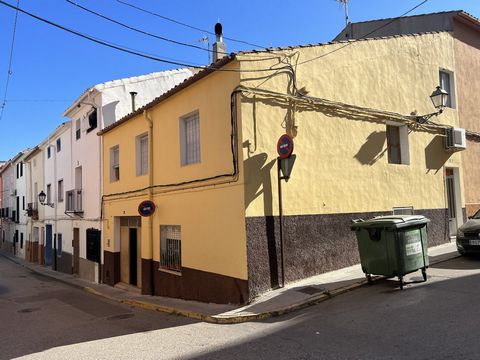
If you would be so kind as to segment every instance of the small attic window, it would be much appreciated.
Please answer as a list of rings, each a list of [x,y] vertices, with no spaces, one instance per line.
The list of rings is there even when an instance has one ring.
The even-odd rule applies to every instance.
[[[96,128],[97,128],[97,109],[95,108],[88,116],[89,129],[88,127],[87,132],[87,133]]]

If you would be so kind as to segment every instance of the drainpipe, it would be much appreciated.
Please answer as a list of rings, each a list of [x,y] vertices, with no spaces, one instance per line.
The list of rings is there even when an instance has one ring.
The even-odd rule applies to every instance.
[[[153,215],[147,217],[147,242],[145,248],[145,260],[146,260],[144,268],[142,265],[142,272],[145,271],[149,273],[147,285],[142,283],[142,294],[147,295],[154,295],[154,278],[153,255]],[[148,189],[148,200],[153,201],[153,121],[149,116],[147,110],[143,110],[143,116],[148,124]]]

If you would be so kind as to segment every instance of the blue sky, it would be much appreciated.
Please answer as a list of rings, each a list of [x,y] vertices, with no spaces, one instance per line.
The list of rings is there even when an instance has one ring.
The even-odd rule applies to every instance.
[[[170,69],[178,67],[126,54],[104,47],[40,22],[23,14],[19,14],[17,24],[7,101],[0,124],[0,160],[7,160],[23,149],[37,145],[63,121],[62,113],[86,88],[105,81]],[[334,0],[294,0],[228,1],[210,0],[202,2],[190,0],[176,1],[122,0],[129,3],[202,29],[213,31],[214,24],[219,20],[223,24],[224,36],[241,40],[266,47],[328,42],[345,26],[343,7]],[[208,61],[207,52],[173,44],[132,32],[87,13],[63,0],[20,0],[20,7],[34,14],[91,36],[160,57],[174,59],[184,63],[206,65]],[[74,0],[79,4],[129,25],[157,35],[198,46],[203,46],[198,40],[208,34],[172,23],[151,15],[140,12],[115,0]],[[349,0],[349,14],[352,22],[399,16],[423,1],[419,0]],[[15,11],[0,4],[0,31],[2,38],[0,45],[0,106],[4,96],[15,15]],[[476,0],[429,0],[410,14],[419,14],[460,9],[480,18],[480,2]],[[226,40],[228,52],[255,48],[255,47]],[[16,6],[17,0],[4,0]],[[210,36],[210,41],[214,42],[214,36]]]

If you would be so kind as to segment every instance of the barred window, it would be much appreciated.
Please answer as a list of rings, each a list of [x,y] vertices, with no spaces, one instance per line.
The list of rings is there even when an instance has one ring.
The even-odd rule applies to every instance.
[[[160,268],[168,270],[177,272],[181,272],[182,267],[181,260],[181,226],[177,225],[160,225]]]

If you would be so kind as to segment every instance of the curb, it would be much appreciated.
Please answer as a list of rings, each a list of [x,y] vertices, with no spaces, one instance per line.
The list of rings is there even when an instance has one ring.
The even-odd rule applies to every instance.
[[[29,264],[24,264],[12,257],[0,252],[1,256],[39,275],[54,279],[65,284],[82,290],[88,293],[119,303],[137,307],[145,310],[156,311],[174,315],[182,316],[193,319],[215,324],[234,324],[262,320],[283,315],[312,306],[332,298],[351,291],[368,284],[366,279],[346,286],[331,290],[326,290],[322,293],[315,295],[301,302],[290,305],[284,308],[279,309],[256,314],[234,315],[233,316],[227,315],[209,315],[193,311],[185,310],[167,306],[155,304],[129,298],[123,299],[108,295],[88,286],[79,285],[71,281],[65,280],[43,272],[29,266]],[[436,261],[432,261],[429,266],[444,262],[462,256],[457,253],[452,256],[446,256]],[[388,278],[384,276],[373,276],[372,281],[378,281]]]

